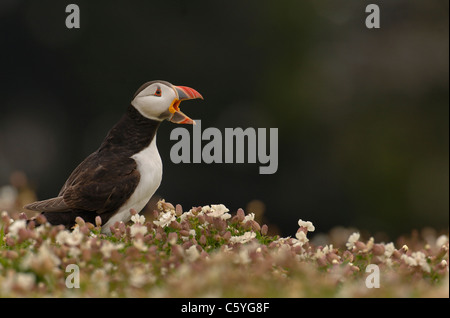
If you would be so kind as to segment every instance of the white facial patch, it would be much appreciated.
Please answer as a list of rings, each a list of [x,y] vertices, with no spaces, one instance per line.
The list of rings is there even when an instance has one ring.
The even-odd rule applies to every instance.
[[[174,89],[162,83],[153,83],[144,89],[132,100],[131,104],[145,117],[154,120],[161,121],[168,118],[170,114],[168,110],[174,100],[177,96]]]

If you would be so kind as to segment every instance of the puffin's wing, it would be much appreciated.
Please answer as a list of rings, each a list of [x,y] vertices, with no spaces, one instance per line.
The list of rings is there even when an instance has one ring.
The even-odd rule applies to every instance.
[[[64,212],[74,210],[92,211],[100,214],[106,212],[113,212],[120,208],[128,199],[132,194],[140,181],[140,175],[137,169],[137,164],[133,159],[129,158],[118,160],[106,160],[93,153],[82,162],[71,174],[62,188],[58,197],[42,201],[38,201],[27,205],[24,208],[40,212]]]
[[[62,212],[69,211],[70,207],[66,204],[62,196],[57,197],[41,201],[37,201],[27,205],[23,207],[29,210],[41,212]]]
[[[100,214],[106,212],[110,212],[115,211],[123,205],[133,193],[139,182],[140,178],[140,174],[137,169],[137,164],[133,159],[129,158],[120,160],[120,164],[115,161],[107,162],[104,160],[95,160],[91,158],[90,162],[80,164],[65,184],[61,192],[64,202],[72,209],[90,211],[94,211]]]

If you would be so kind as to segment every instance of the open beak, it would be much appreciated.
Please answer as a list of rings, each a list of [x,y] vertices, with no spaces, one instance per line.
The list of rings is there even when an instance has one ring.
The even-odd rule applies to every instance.
[[[172,115],[169,119],[172,122],[180,124],[194,124],[195,126],[195,121],[190,118],[179,110],[179,105],[183,100],[196,99],[198,98],[203,99],[202,95],[195,90],[191,88],[184,86],[173,86],[173,87],[176,92],[178,97],[174,99],[174,100],[169,108],[169,110]]]

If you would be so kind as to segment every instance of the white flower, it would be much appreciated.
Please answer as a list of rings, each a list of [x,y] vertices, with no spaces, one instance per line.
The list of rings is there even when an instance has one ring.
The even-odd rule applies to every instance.
[[[244,244],[250,241],[256,237],[256,233],[252,232],[246,232],[242,235],[238,236],[233,236],[230,238],[230,242],[233,243],[239,243]]]
[[[395,250],[395,247],[393,243],[391,242],[387,244],[385,244],[385,250],[384,255],[389,258],[389,256],[390,258]]]
[[[145,226],[140,223],[136,223],[130,226],[130,233],[131,237],[134,237],[139,234],[145,235],[147,232],[148,231],[146,226]]]
[[[354,247],[356,242],[358,241],[360,237],[360,233],[356,232],[352,234],[351,234],[349,238],[348,239],[348,243],[347,241],[346,246],[350,251]]]
[[[286,259],[291,253],[291,246],[288,244],[281,244],[278,248],[271,252],[272,254],[276,259],[281,259],[279,260]],[[291,239],[291,241],[292,243],[292,240],[296,240],[295,239]],[[301,244],[298,242],[297,242],[297,243]]]
[[[71,257],[75,257],[76,258],[80,255],[81,255],[82,252],[81,251],[78,247],[71,246],[69,250],[69,254]]]
[[[427,258],[425,254],[419,251],[420,252],[413,252],[411,256],[415,258],[418,264],[424,271],[429,272],[431,271],[431,269],[427,261]]]
[[[34,274],[30,273],[17,273],[16,276],[16,283],[20,288],[24,290],[28,290],[32,288],[35,282],[35,278]]]
[[[192,245],[191,247],[186,250],[186,256],[188,260],[192,262],[196,260],[200,255],[195,245]]]
[[[329,245],[325,245],[322,249],[318,248],[313,256],[314,259],[317,259],[327,255],[329,253],[333,250],[333,245],[331,244]]]
[[[162,199],[157,202],[157,206],[158,210],[166,212],[171,212],[175,213],[175,209],[171,203],[166,203],[164,199]]]
[[[282,237],[281,237],[274,241],[274,243],[275,243],[279,246],[284,245],[282,244],[287,244],[287,241],[291,239],[289,236],[284,238]]]
[[[374,239],[372,236],[366,244],[366,248],[365,246],[364,252],[368,252],[369,251],[373,248],[374,244]]]
[[[245,216],[243,221],[241,222],[244,223],[245,223],[249,221],[254,220],[255,214],[253,213],[249,213],[249,214]]]
[[[298,241],[299,242],[296,242],[301,244],[301,246],[309,241],[309,240],[304,232],[300,230],[296,233],[296,237]]]
[[[111,253],[113,250],[117,250],[123,248],[124,246],[125,245],[121,243],[119,244],[114,244],[109,241],[104,240],[102,245],[100,249],[100,250],[104,257],[108,258],[111,257]]]
[[[315,230],[315,228],[313,224],[311,223],[313,222],[308,221],[304,221],[301,219],[298,220],[298,224],[300,227],[304,227],[306,228],[308,232],[314,232]]]
[[[333,244],[329,244],[331,245],[327,245],[322,249],[323,253],[327,254],[331,252],[333,249]]]
[[[28,269],[35,266],[39,267],[43,265],[48,266],[55,268],[60,265],[61,261],[52,251],[48,243],[44,242],[39,248],[37,253],[28,253],[23,259],[20,266],[24,269]]]
[[[78,227],[75,227],[73,231],[71,232],[70,232],[66,230],[60,231],[56,236],[56,243],[62,245],[66,244],[70,246],[76,246],[80,244],[83,238],[83,234],[80,232]]]
[[[448,238],[446,235],[442,235],[438,237],[436,241],[436,245],[437,247],[441,247],[447,243],[449,239]]]
[[[139,250],[144,252],[148,250],[148,248],[144,243],[142,239],[136,239],[138,240],[134,240],[133,243],[134,247],[135,247]]]
[[[186,219],[191,216],[194,216],[194,213],[192,212],[192,208],[190,211],[186,212],[183,213],[180,217],[180,223],[181,223]]]
[[[159,220],[157,220],[153,221],[154,224],[163,228],[169,225],[171,222],[176,220],[176,218],[174,214],[170,211],[169,212],[163,213],[160,215]]]
[[[234,261],[235,263],[240,264],[247,264],[251,262],[251,259],[249,255],[249,250],[247,249],[240,249],[237,255],[235,256]]]
[[[131,219],[136,225],[136,223],[143,224],[145,223],[145,216],[143,215],[135,214],[133,215],[132,215]]]
[[[220,205],[211,205],[211,207],[207,206],[204,206],[201,211],[213,217],[219,217],[224,220],[226,220],[230,218],[232,216],[228,213],[229,211],[223,204],[218,204]]]
[[[222,245],[221,250],[222,252],[226,253],[230,253],[234,250],[232,248],[227,245]]]
[[[70,235],[68,231],[67,230],[63,230],[59,232],[58,232],[55,238],[57,244],[62,245],[64,245],[67,238]]]
[[[210,212],[211,212],[211,207],[208,205],[204,206],[203,205],[202,209],[200,213],[205,214],[206,214]],[[193,209],[189,210],[192,211],[192,210]]]
[[[19,288],[23,290],[30,290],[35,283],[35,278],[34,274],[30,273],[24,273],[16,272],[13,270],[9,270],[4,273],[3,278],[0,285],[0,294],[4,295],[10,293],[12,288]]]
[[[143,287],[146,284],[155,282],[156,279],[151,272],[149,264],[141,264],[131,268],[129,271],[129,283],[133,286],[139,288]]]
[[[1,218],[8,217],[9,221],[8,225],[9,224],[11,224],[15,221],[11,218],[10,219],[8,212],[4,210],[4,212],[3,210],[0,216],[3,217]]]
[[[405,254],[401,255],[401,259],[408,265],[411,266],[416,266],[418,265],[416,259],[412,257]]]
[[[90,281],[94,283],[95,285],[96,295],[100,294],[102,295],[107,294],[109,288],[109,282],[107,274],[105,268],[96,268],[92,273],[90,279]],[[105,264],[109,266],[110,263]]]
[[[429,272],[432,270],[427,262],[427,258],[425,254],[419,251],[420,252],[413,252],[410,257],[405,254],[404,253],[401,257],[402,261],[403,259],[407,265],[412,266],[420,266],[424,271]]]
[[[7,236],[16,237],[18,236],[18,233],[20,229],[25,229],[26,227],[26,220],[20,219],[15,221],[9,226],[9,228]]]

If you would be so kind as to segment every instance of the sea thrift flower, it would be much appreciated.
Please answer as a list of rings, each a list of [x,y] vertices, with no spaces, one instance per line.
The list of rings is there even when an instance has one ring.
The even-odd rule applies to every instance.
[[[176,216],[181,216],[183,214],[183,210],[181,205],[179,204],[177,204],[175,208],[175,212]]]
[[[237,220],[241,222],[245,219],[245,211],[244,213],[243,209],[239,208],[237,211],[236,216]]]
[[[177,233],[174,232],[170,232],[168,236],[168,240],[167,240],[171,245],[175,245],[177,243],[178,237]],[[194,234],[195,236],[195,232],[194,230]]]
[[[230,241],[232,243],[239,243],[244,244],[250,241],[256,237],[256,233],[252,232],[246,232],[242,235],[238,236],[231,236]]]
[[[251,259],[249,255],[249,251],[246,249],[240,249],[238,254],[236,258],[235,256],[234,262],[238,264],[249,264],[251,261]]]
[[[32,269],[42,274],[42,273],[54,271],[61,263],[61,260],[53,252],[48,244],[44,242],[39,248],[37,253],[30,253],[26,255],[23,259],[20,266],[24,269]]]
[[[322,257],[326,256],[326,254],[330,253],[333,249],[333,245],[331,244],[326,246],[322,248],[317,248],[317,249],[313,257],[316,259],[322,258]]]
[[[139,239],[133,241],[133,243],[134,247],[135,247],[139,250],[145,252],[149,249],[148,248],[144,243],[143,240],[139,238]]]
[[[194,214],[191,208],[191,210],[182,214],[181,213],[180,220],[181,223],[190,217],[194,216]],[[199,216],[197,216],[200,221],[200,217],[203,217],[203,215]],[[204,223],[204,217],[202,222],[199,223]]]
[[[390,258],[395,250],[395,247],[393,243],[392,242],[384,245],[385,249],[384,255],[389,258],[389,256]]]
[[[444,245],[448,242],[448,237],[446,235],[443,235],[439,236],[436,240],[436,246],[439,247],[443,246]]]
[[[148,232],[147,227],[143,225],[140,223],[136,223],[130,226],[130,233],[131,237],[134,237],[140,234],[143,236]]]
[[[96,226],[99,227],[102,225],[102,220],[100,216],[96,216],[95,221]]]
[[[160,215],[159,220],[157,220],[153,221],[154,224],[163,228],[169,225],[172,221],[176,220],[176,219],[175,215],[172,212],[168,211],[170,212],[163,213]]]
[[[25,229],[26,227],[26,221],[21,219],[13,222],[9,227],[8,234],[5,236],[9,237],[13,237],[17,238],[19,234],[19,230],[21,229]]]
[[[196,245],[193,245],[187,249],[186,252],[186,256],[188,260],[192,262],[196,260],[200,255],[196,247]]]
[[[222,220],[226,220],[232,217],[231,216],[229,213],[226,213],[230,211],[222,204],[218,204],[220,205],[211,205],[211,207],[207,206],[205,206],[202,208],[202,212],[210,216],[214,217],[218,217],[222,219]]]
[[[303,227],[307,229],[307,231],[311,232],[315,231],[315,228],[313,224],[311,223],[313,222],[308,221],[304,221],[300,219],[298,221],[298,225],[301,227]]]
[[[65,230],[58,232],[55,239],[58,244],[62,245],[66,244],[70,246],[74,246],[79,245],[82,241],[84,235],[79,231],[79,227],[75,227],[75,229],[71,232]]]
[[[112,257],[111,256],[112,251],[120,249],[124,247],[124,244],[120,243],[121,244],[114,244],[109,241],[103,241],[103,243],[100,249],[100,250],[104,257],[108,258]]]
[[[132,215],[131,219],[135,224],[139,223],[140,224],[144,224],[145,222],[145,216],[143,215],[136,214]]]
[[[413,252],[411,256],[415,258],[417,262],[417,263],[424,271],[429,272],[431,271],[431,269],[427,261],[427,258],[425,254],[419,251],[417,252]]]
[[[171,203],[167,202],[166,203],[164,199],[160,199],[157,204],[157,208],[161,211],[170,212],[175,212],[175,208]]]
[[[93,224],[79,220],[77,226],[70,230],[47,223],[42,215],[44,225],[34,228],[25,222],[18,211],[12,211],[16,222],[5,212],[0,214],[0,237],[3,233],[0,251],[0,297],[129,297],[222,297],[230,294],[239,297],[270,297],[274,292],[281,297],[307,297],[321,295],[336,297],[442,297],[448,297],[448,234],[437,237],[435,229],[409,238],[401,238],[398,242],[408,242],[409,246],[397,249],[393,243],[378,243],[372,238],[363,242],[359,233],[343,228],[317,239],[315,244],[309,244],[308,233],[315,230],[311,222],[299,220],[297,233],[291,237],[268,235],[267,225],[259,226],[253,213],[246,214],[241,208],[230,218],[226,207],[220,204],[193,208],[187,212],[162,201],[159,210],[154,210],[151,224],[131,208],[129,225],[117,221],[112,227],[112,236],[98,235],[102,220],[98,216]],[[365,287],[368,264],[378,264],[382,273],[382,289],[372,289]],[[70,273],[64,271],[69,264],[79,265],[80,288],[67,288],[65,283]]]
[[[360,234],[356,232],[355,231],[348,239],[348,243],[347,241],[346,246],[350,251],[354,247],[356,242],[359,240],[360,236]]]
[[[267,235],[268,231],[268,227],[265,223],[263,226],[262,224],[261,230],[261,234],[263,235]]]
[[[427,259],[425,254],[419,251],[418,252],[414,252],[409,256],[405,254],[402,255],[401,258],[407,265],[415,267],[416,266],[420,266],[424,271],[429,272],[431,271],[430,267],[427,262]]]
[[[3,223],[8,225],[13,223],[14,221],[13,219],[9,217],[9,215],[7,211],[2,211],[1,216],[1,220]]]
[[[365,244],[361,242],[355,242],[355,245],[358,249],[359,250],[365,253],[366,253],[372,250],[374,243],[374,239],[372,236],[366,244]]]
[[[28,290],[32,288],[34,286],[35,282],[35,275],[31,273],[18,273],[16,276],[16,283],[18,287],[24,290]]]
[[[247,223],[249,221],[253,221],[255,216],[255,214],[254,213],[250,213],[245,216],[243,221],[241,222],[243,223]]]
[[[373,254],[376,255],[383,255],[385,252],[385,246],[382,244],[374,244],[372,248]]]
[[[82,226],[86,225],[84,219],[78,216],[75,218],[75,221],[78,226]]]
[[[300,247],[301,246],[309,241],[309,240],[306,235],[304,231],[299,230],[296,234],[296,239],[297,237],[298,242],[295,243],[300,243]]]
[[[147,264],[142,264],[144,265],[139,265],[132,268],[129,272],[129,281],[130,285],[131,285],[138,288],[142,288],[144,285],[155,281],[155,279],[151,273],[149,269],[149,265]]]

